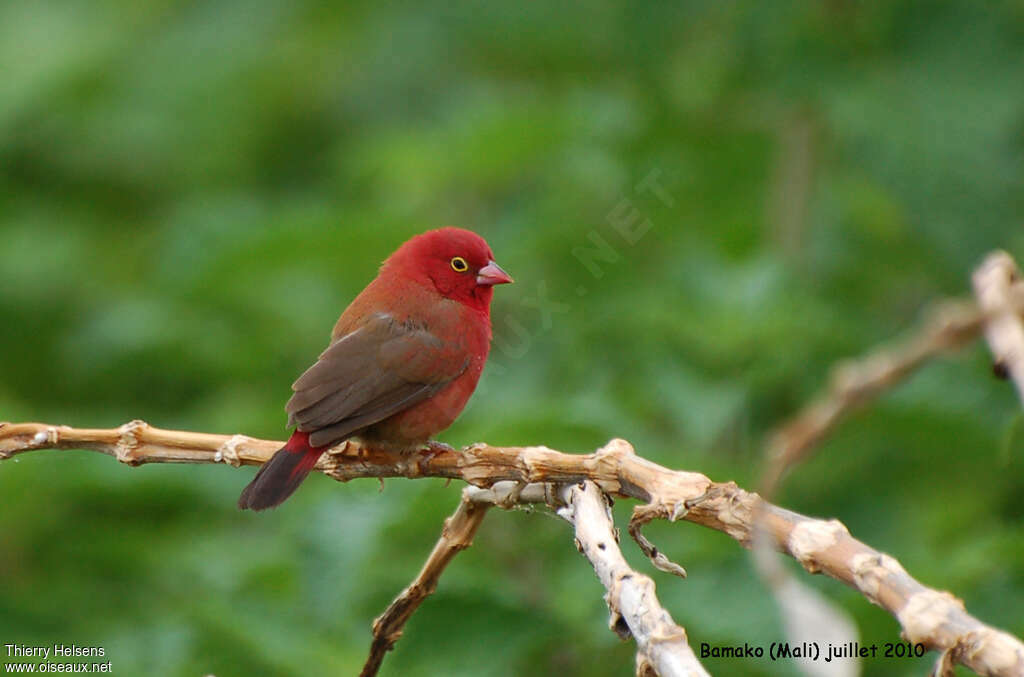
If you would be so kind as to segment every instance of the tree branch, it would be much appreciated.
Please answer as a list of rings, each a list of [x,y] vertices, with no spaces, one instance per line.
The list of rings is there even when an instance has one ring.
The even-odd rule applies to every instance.
[[[822,439],[829,434],[850,411],[865,404],[898,384],[927,362],[943,353],[961,347],[984,331],[995,357],[994,372],[1003,377],[1012,377],[1020,394],[1024,399],[1024,326],[1021,315],[1024,310],[1024,285],[1019,268],[1007,253],[999,251],[990,254],[972,276],[977,304],[961,301],[946,301],[932,313],[923,327],[908,338],[889,347],[874,350],[864,358],[844,363],[833,369],[829,389],[773,434],[765,453],[766,463],[760,489],[767,500],[772,500],[787,470],[811,456]],[[952,665],[963,660],[964,640],[944,646],[934,674],[952,675]],[[768,557],[755,557],[756,565],[766,583],[778,586],[788,575]],[[1011,672],[1024,674],[1024,661],[1018,647],[1010,662]],[[942,605],[952,620],[958,611],[945,600]],[[760,529],[766,517],[755,513],[755,521]],[[765,538],[757,547],[772,547]],[[917,591],[918,599],[926,599]]]
[[[873,351],[864,357],[839,363],[832,371],[828,388],[773,435],[766,451],[767,462],[760,490],[770,501],[785,471],[812,454],[817,444],[837,426],[849,412],[864,405],[901,382],[929,361],[949,351],[958,349],[985,332],[996,358],[995,373],[1011,375],[1024,399],[1024,324],[1020,321],[1024,308],[1024,280],[1012,258],[1004,252],[993,252],[973,275],[977,303],[965,300],[949,300],[938,305],[929,314],[923,326],[905,339]]]
[[[366,446],[353,439],[340,444],[322,457],[314,469],[342,482],[357,478],[430,477],[460,479],[472,485],[486,488],[499,481],[510,480],[523,483],[595,481],[606,493],[648,501],[655,495],[676,503],[702,494],[712,482],[702,474],[667,469],[636,455],[630,443],[617,439],[592,454],[570,455],[542,447],[495,447],[480,443],[458,450],[442,447],[427,449],[405,455]],[[137,419],[115,429],[83,429],[39,423],[0,423],[0,459],[41,449],[88,449],[109,455],[132,467],[152,463],[225,463],[233,466],[262,464],[284,443],[238,435],[223,435],[159,429]]]
[[[902,381],[930,360],[966,344],[982,332],[989,314],[975,304],[965,301],[946,301],[930,313],[923,327],[904,340],[875,350],[862,358],[840,362],[832,371],[830,381],[826,391],[804,408],[773,435],[766,451],[767,463],[761,486],[762,493],[770,499],[786,471],[812,454],[817,444],[835,428],[849,412],[869,402]],[[1024,307],[1024,295],[1017,300],[1018,307]]]
[[[422,602],[436,590],[440,577],[447,566],[457,554],[471,545],[476,532],[487,513],[490,504],[470,499],[468,487],[463,494],[457,510],[445,521],[440,537],[418,575],[374,622],[372,627],[373,639],[369,655],[359,677],[374,677],[378,672],[384,657],[401,636],[406,623]]]
[[[947,593],[927,588],[913,578],[892,558],[853,538],[840,522],[812,519],[767,503],[731,482],[716,483],[702,474],[668,469],[637,456],[627,441],[615,440],[592,454],[569,455],[543,447],[496,447],[480,443],[460,450],[424,451],[403,458],[350,441],[335,448],[316,467],[341,482],[358,477],[437,477],[461,479],[486,491],[497,482],[508,481],[519,487],[518,502],[545,501],[550,492],[542,483],[574,483],[590,479],[605,493],[645,500],[650,518],[690,521],[725,533],[749,548],[753,542],[756,509],[763,505],[765,533],[775,548],[796,558],[810,573],[824,573],[853,587],[898,618],[906,639],[940,651],[949,651],[954,660],[981,674],[1007,676],[1024,674],[1024,643],[1008,634],[989,627],[967,613],[961,602]],[[129,465],[157,462],[256,464],[266,460],[283,443],[245,437],[162,430],[136,420],[114,429],[80,429],[36,423],[0,424],[0,459],[35,450],[85,448],[106,453]],[[474,501],[479,492],[470,490]]]
[[[655,594],[655,586],[652,580],[629,567],[620,550],[608,503],[604,495],[593,482],[587,481],[580,485],[566,485],[560,493],[566,505],[558,510],[558,514],[574,526],[577,546],[593,565],[595,572],[607,591],[605,599],[611,612],[610,627],[624,639],[632,634],[637,644],[637,675],[655,674],[663,677],[690,676],[709,676],[689,646],[685,630],[674,622],[669,613],[662,608]]]

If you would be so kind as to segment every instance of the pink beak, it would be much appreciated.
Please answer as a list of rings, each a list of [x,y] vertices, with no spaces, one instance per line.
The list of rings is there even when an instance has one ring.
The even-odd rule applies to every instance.
[[[489,261],[487,265],[479,269],[476,281],[478,285],[491,286],[501,284],[512,283],[513,279],[494,261]]]

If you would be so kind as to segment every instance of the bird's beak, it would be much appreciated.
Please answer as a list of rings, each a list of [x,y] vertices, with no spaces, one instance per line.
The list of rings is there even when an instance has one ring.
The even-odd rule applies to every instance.
[[[501,284],[512,283],[513,279],[494,261],[489,261],[487,265],[479,269],[476,281],[478,285],[491,286]]]

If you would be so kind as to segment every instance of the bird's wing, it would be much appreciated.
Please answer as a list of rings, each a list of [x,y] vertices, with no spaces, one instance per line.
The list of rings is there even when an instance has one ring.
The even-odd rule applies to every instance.
[[[426,328],[396,321],[388,314],[376,314],[360,327],[334,341],[293,385],[294,394],[286,406],[290,425],[301,431],[312,433],[310,440],[315,446],[322,446],[341,440],[359,430],[415,405],[440,391],[467,368],[470,360],[459,346],[447,346]]]

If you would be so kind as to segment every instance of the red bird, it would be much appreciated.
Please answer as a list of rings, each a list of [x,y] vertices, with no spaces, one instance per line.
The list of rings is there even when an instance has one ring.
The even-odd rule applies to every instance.
[[[283,448],[264,464],[238,499],[239,508],[261,510],[279,505],[296,490],[325,450],[352,436],[401,451],[417,449],[433,435],[447,428],[460,414],[477,385],[489,351],[491,338],[490,307],[494,285],[513,282],[497,263],[485,240],[471,231],[448,227],[422,233],[407,241],[384,262],[377,277],[354,299],[335,324],[330,345],[292,386],[294,393],[285,408],[295,430]]]

